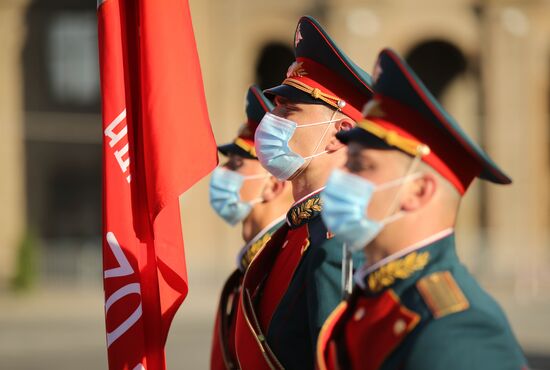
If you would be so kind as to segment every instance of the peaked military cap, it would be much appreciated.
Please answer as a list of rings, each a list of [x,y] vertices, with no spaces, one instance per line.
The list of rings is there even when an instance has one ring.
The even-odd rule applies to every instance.
[[[361,142],[369,146],[398,149],[412,156],[421,155],[423,161],[436,170],[454,186],[462,195],[476,176],[498,184],[510,184],[511,180],[476,143],[469,138],[459,125],[443,108],[410,67],[396,52],[390,49],[385,49],[380,53],[373,73],[375,96],[365,107],[363,112],[365,119],[360,121],[357,127],[349,131],[336,134],[339,140],[345,143],[352,141]]]
[[[228,155],[232,153],[248,159],[257,159],[254,144],[254,134],[261,120],[266,112],[270,112],[273,108],[272,104],[262,92],[258,86],[252,85],[248,90],[246,97],[246,111],[247,121],[240,127],[237,138],[236,138],[230,143],[218,146],[218,150],[224,155]]]
[[[344,53],[340,49],[314,18],[305,15],[299,21],[295,32],[294,43],[296,61],[288,69],[286,78],[280,85],[265,91],[266,95],[283,96],[295,102],[315,104],[323,104],[341,111],[356,121],[360,119],[362,107],[371,98],[373,93],[370,75],[359,67]]]

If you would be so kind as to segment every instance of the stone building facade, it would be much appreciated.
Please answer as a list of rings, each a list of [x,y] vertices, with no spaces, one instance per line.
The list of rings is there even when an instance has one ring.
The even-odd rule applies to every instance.
[[[549,291],[550,235],[550,2],[541,0],[284,0],[269,2],[246,0],[190,0],[213,130],[219,142],[229,141],[244,118],[244,91],[254,81],[265,87],[280,81],[292,59],[291,42],[298,17],[306,13],[317,17],[345,52],[369,72],[380,49],[388,45],[404,55],[452,114],[514,179],[512,187],[500,187],[478,182],[465,198],[458,226],[460,252],[477,275],[490,286],[505,286],[520,299],[535,297]],[[0,63],[0,205],[0,280],[4,283],[13,275],[18,242],[30,227],[37,232],[44,257],[56,262],[41,263],[44,274],[77,275],[93,261],[100,263],[101,130],[97,62],[95,10],[89,2],[61,0],[3,0],[0,5],[0,43],[3,47]],[[235,253],[241,245],[239,231],[231,229],[218,219],[208,206],[206,179],[182,197],[182,219],[192,284],[218,283],[232,267]],[[57,256],[76,249],[61,265]]]

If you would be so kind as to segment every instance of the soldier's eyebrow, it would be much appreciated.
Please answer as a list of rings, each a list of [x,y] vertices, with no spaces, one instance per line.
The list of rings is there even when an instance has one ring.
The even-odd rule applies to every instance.
[[[297,105],[296,103],[292,102],[288,102],[286,106],[287,110],[293,112],[298,112],[302,111],[302,108]]]
[[[274,101],[277,106],[284,105],[286,105],[287,104],[289,100],[285,97],[279,96],[275,96],[275,100]]]
[[[302,108],[297,105],[297,103],[285,97],[280,96],[276,96],[275,98],[275,102],[277,107],[281,111],[282,109],[282,113],[286,115],[285,116],[292,112],[298,112],[302,111]]]
[[[244,163],[242,159],[238,156],[234,155],[230,155],[230,157],[229,159],[224,166],[233,171],[235,171],[242,167]]]
[[[356,145],[352,145],[354,144],[347,146],[347,151],[348,157],[359,158],[361,157],[362,153],[362,148],[361,148]]]
[[[377,168],[377,162],[376,157],[372,156],[368,151],[364,150],[365,148],[355,145],[350,145],[347,152],[348,156],[346,163],[346,167],[353,172],[357,172],[368,169]]]

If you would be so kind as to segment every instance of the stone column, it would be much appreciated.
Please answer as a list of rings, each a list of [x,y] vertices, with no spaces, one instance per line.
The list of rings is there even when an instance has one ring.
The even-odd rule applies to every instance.
[[[540,272],[544,270],[545,256],[548,252],[549,205],[548,192],[549,187],[548,114],[548,77],[549,47],[543,30],[537,28],[537,14],[544,14],[544,9],[536,9],[536,2],[508,3],[493,1],[486,6],[484,18],[484,35],[487,46],[484,50],[483,64],[486,110],[485,142],[487,150],[514,180],[513,186],[501,186],[485,185],[488,203],[487,214],[488,239],[490,248],[492,281],[506,282],[511,280],[515,285],[516,296],[536,296]]]
[[[21,58],[25,32],[24,16],[27,4],[27,0],[5,0],[0,3],[0,45],[2,45],[2,56],[0,60],[0,169],[1,173],[0,188],[0,288],[6,285],[14,271],[17,248],[25,230],[25,216],[24,149],[22,70]]]

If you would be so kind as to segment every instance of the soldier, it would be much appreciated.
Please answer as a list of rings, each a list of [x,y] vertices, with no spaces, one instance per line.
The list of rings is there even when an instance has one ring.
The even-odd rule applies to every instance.
[[[304,17],[299,20],[294,39],[296,61],[290,66],[286,78],[281,85],[265,92],[275,97],[276,106],[273,112],[265,115],[256,132],[256,150],[261,164],[273,175],[282,180],[291,180],[295,202],[287,214],[286,224],[274,234],[272,238],[256,257],[245,274],[237,318],[236,347],[239,362],[242,370],[283,369],[313,369],[315,365],[315,349],[319,331],[326,318],[341,300],[342,260],[342,243],[332,240],[320,217],[322,206],[319,195],[332,169],[339,167],[345,162],[345,146],[335,138],[336,132],[351,129],[361,117],[361,109],[372,95],[369,75],[354,64],[336,45],[313,18]]]
[[[354,249],[364,249],[367,263],[355,274],[356,287],[351,297],[337,308],[326,322],[319,337],[317,358],[319,369],[401,369],[405,370],[516,369],[526,368],[526,361],[501,308],[479,285],[460,262],[455,251],[454,227],[461,198],[476,177],[500,184],[508,184],[512,181],[501,171],[482,149],[469,139],[454,120],[439,104],[405,62],[393,50],[383,50],[379,56],[374,73],[376,95],[365,109],[365,119],[352,130],[336,136],[349,147],[346,170],[336,170],[332,175],[322,196],[325,206],[322,216],[330,230]]]
[[[218,150],[230,159],[223,165],[213,172],[210,184],[210,199],[213,209],[230,225],[242,224],[242,236],[246,243],[237,256],[237,268],[230,276],[223,287],[217,312],[212,345],[211,370],[225,370],[238,368],[235,352],[234,337],[236,311],[243,275],[254,255],[261,249],[284,220],[286,212],[292,201],[291,184],[283,181],[279,181],[268,174],[258,162],[254,146],[254,133],[263,115],[274,107],[257,86],[251,86],[248,91],[246,101],[247,122],[242,126],[236,139],[231,143],[219,146]]]

